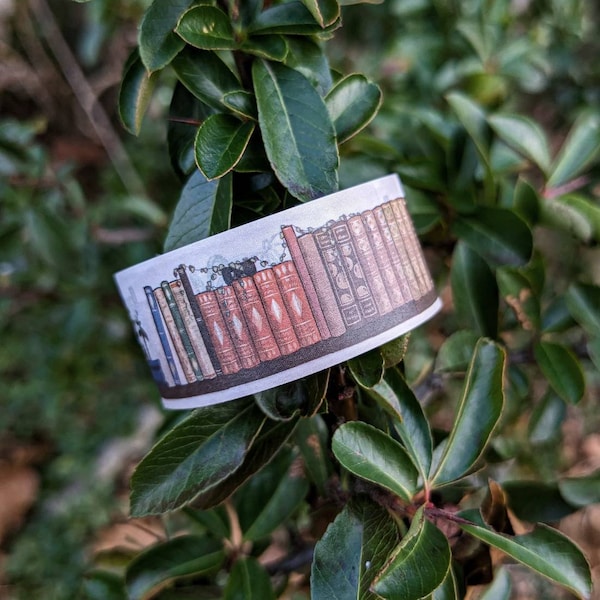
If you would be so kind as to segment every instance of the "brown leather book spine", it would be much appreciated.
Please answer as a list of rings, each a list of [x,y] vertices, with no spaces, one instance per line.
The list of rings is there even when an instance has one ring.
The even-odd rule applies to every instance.
[[[273,272],[295,332],[301,347],[309,346],[316,343],[322,339],[305,290],[303,286],[293,261],[289,260],[273,266]]]
[[[227,325],[221,313],[216,295],[214,289],[196,294],[196,300],[201,312],[220,363],[222,372],[224,375],[236,373],[242,369],[232,338],[229,333]]]

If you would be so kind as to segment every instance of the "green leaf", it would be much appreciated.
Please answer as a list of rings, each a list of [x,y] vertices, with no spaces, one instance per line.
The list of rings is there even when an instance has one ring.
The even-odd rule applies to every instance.
[[[558,481],[558,485],[561,495],[572,507],[581,508],[600,502],[600,469],[586,476],[578,477],[567,477]]]
[[[254,123],[250,121],[240,121],[238,118],[220,113],[212,115],[206,119],[198,129],[194,144],[196,161],[198,166],[208,180],[212,180],[222,177],[233,169],[241,158],[248,144],[255,127]]]
[[[600,287],[592,285],[580,283],[573,283],[568,289],[566,295],[566,303],[570,313],[575,319],[585,330],[591,336],[600,336]]]
[[[363,422],[353,421],[340,426],[336,431],[332,439],[332,449],[336,457],[343,467],[355,475],[379,485],[391,491],[406,501],[411,501],[417,487],[417,471],[405,449],[397,442],[387,434]]]
[[[459,523],[460,528],[493,547],[502,551],[515,560],[527,566],[542,575],[563,586],[580,598],[586,599],[590,598],[591,588],[591,578],[589,565],[578,547],[565,536],[553,528],[540,524],[532,532],[517,536],[510,536],[493,531],[482,519],[477,509],[459,513],[460,517],[472,522],[472,524]]]
[[[346,362],[352,376],[358,384],[365,388],[371,388],[381,381],[384,373],[384,361],[382,356],[377,348]]]
[[[450,569],[451,559],[451,553],[448,541],[443,533],[425,517],[423,507],[420,507],[413,518],[410,528],[390,558],[381,572],[374,581],[372,588],[375,592],[387,600],[419,600],[429,595],[444,582]]]
[[[443,343],[439,350],[436,358],[435,369],[436,372],[465,372],[468,367],[480,336],[472,330],[460,330],[450,335]]]
[[[159,591],[179,579],[213,572],[219,569],[225,559],[225,555],[222,544],[215,540],[204,537],[192,535],[184,535],[153,546],[143,552],[134,559],[127,568],[126,577],[126,587],[129,600],[141,600],[152,597]]]
[[[235,500],[244,539],[252,541],[258,541],[270,535],[276,528],[281,526],[296,510],[300,505],[308,492],[309,486],[303,471],[302,464],[290,449],[282,449],[271,463],[251,478],[236,494]]]
[[[258,60],[253,63],[252,72],[258,108],[259,122],[268,158],[278,178],[294,197],[306,201],[337,191],[338,185],[337,169],[339,160],[334,128],[323,100],[309,81],[301,73],[283,65]]]
[[[251,54],[266,59],[280,62],[285,60],[288,53],[288,45],[284,36],[275,34],[270,35],[258,35],[250,37],[240,45],[240,50],[246,53]]]
[[[453,232],[475,250],[492,266],[523,266],[530,260],[533,244],[531,230],[527,225],[517,214],[510,210],[501,208],[481,207],[474,216],[458,218],[453,224]]]
[[[173,61],[172,66],[179,80],[194,95],[208,105],[221,111],[223,107],[223,98],[226,94],[243,90],[235,75],[226,64],[214,52],[198,50],[187,46]]]
[[[375,600],[376,596],[369,591],[370,586],[374,576],[384,565],[389,554],[398,544],[400,537],[396,523],[381,506],[365,498],[351,500],[328,528],[324,535],[316,544],[311,572],[311,597],[317,600],[346,600],[350,598],[364,600]]]
[[[225,94],[222,99],[223,105],[243,118],[257,121],[257,110],[255,98],[253,94],[245,91],[240,90],[238,91],[230,92]]]
[[[479,600],[510,600],[512,596],[512,586],[510,577],[507,570],[502,567],[496,572],[493,583],[489,586],[488,586]]]
[[[229,228],[232,204],[231,177],[227,176],[215,181],[208,181],[201,172],[195,171],[188,180],[182,190],[165,242],[164,248],[166,252],[189,244]]]
[[[496,114],[488,117],[488,121],[497,135],[509,145],[535,163],[543,173],[548,174],[550,167],[549,143],[541,127],[534,121],[522,115],[512,114]]]
[[[527,224],[531,226],[537,223],[539,215],[539,208],[540,200],[538,194],[530,183],[520,177],[515,187],[513,203],[515,209],[518,214]]]
[[[327,486],[332,469],[332,465],[329,456],[329,434],[328,429],[321,415],[317,414],[310,418],[300,420],[296,429],[295,436],[295,442],[301,452],[306,472],[308,476],[314,483],[321,495],[325,495]]]
[[[410,333],[408,333],[382,345],[379,349],[384,360],[384,367],[387,368],[395,366],[401,362],[402,362],[407,351],[410,339]]]
[[[141,22],[138,39],[140,56],[143,63],[150,72],[160,70],[172,61],[175,56],[182,50],[185,45],[184,41],[174,33],[175,28],[180,17],[192,4],[192,0],[154,0],[146,12]]]
[[[260,410],[251,402],[244,400],[198,409],[171,430],[154,446],[137,467],[132,477],[131,514],[137,516],[156,514],[177,508],[188,502],[198,494],[206,491],[228,477],[240,467],[266,419]]]
[[[326,104],[336,132],[338,143],[343,143],[355,135],[366,126],[375,116],[382,102],[382,94],[379,87],[360,74],[351,74],[338,81],[325,98]]]
[[[474,330],[482,336],[496,337],[498,330],[498,290],[495,278],[487,263],[481,258],[479,254],[460,240],[455,247],[450,274],[454,308],[461,324]]]
[[[82,585],[83,596],[84,600],[125,600],[127,596],[124,582],[122,577],[114,573],[106,571],[95,570],[85,574]]]
[[[508,497],[509,506],[519,519],[533,523],[538,522],[556,522],[576,510],[564,500],[556,483],[549,483],[519,480],[503,482],[502,487]]]
[[[448,438],[432,481],[438,486],[458,479],[466,474],[475,464],[483,452],[500,417],[504,405],[503,382],[503,375],[505,359],[505,352],[499,345],[489,340],[481,339],[477,344],[474,355],[468,370],[462,396],[453,427]]]
[[[582,241],[588,243],[595,239],[600,239],[600,210],[585,197],[573,195],[561,196],[557,198],[545,198],[540,205],[540,222],[551,227],[567,232]]]
[[[561,344],[545,341],[541,341],[534,346],[534,354],[537,362],[542,372],[556,393],[565,401],[571,404],[576,404],[581,400],[585,391],[585,382],[583,373],[579,362],[571,350]]]
[[[236,561],[231,569],[223,597],[224,600],[275,600],[276,597],[272,587],[270,578],[264,567],[260,564],[256,558],[250,557],[244,557]]]
[[[329,63],[322,47],[311,39],[295,36],[287,39],[288,49],[288,53],[285,60],[286,65],[302,73],[318,91],[319,95],[325,96],[333,85]]]
[[[564,185],[577,177],[588,169],[597,158],[600,147],[600,116],[596,113],[590,112],[584,114],[576,121],[555,160],[550,177],[545,188],[550,189]]]
[[[539,298],[533,289],[530,282],[521,270],[511,267],[501,267],[496,270],[496,276],[501,294],[506,302],[511,308],[525,331],[535,331],[539,330],[541,323]]]
[[[308,35],[322,32],[324,29],[315,19],[301,1],[293,0],[292,1],[272,6],[263,11],[248,27],[248,32],[252,34],[271,34],[273,33],[291,35]]]
[[[139,56],[139,52],[136,48],[130,56],[124,68],[118,101],[119,115],[124,126],[131,134],[138,135],[141,128],[141,124],[157,80],[157,75],[148,73]]]
[[[338,0],[302,0],[303,3],[308,9],[316,21],[323,27],[333,24],[340,16],[340,6]]]
[[[235,48],[233,29],[229,17],[217,7],[208,5],[199,5],[191,8],[182,15],[177,24],[175,31],[185,42],[199,49],[206,50],[229,50]]]
[[[576,322],[573,318],[571,313],[568,308],[567,302],[565,297],[569,292],[567,289],[567,294],[558,296],[552,299],[549,304],[545,308],[542,315],[542,332],[562,332],[576,325]]]
[[[551,391],[549,391],[534,408],[531,415],[528,426],[528,436],[531,444],[555,443],[559,441],[561,436],[561,429],[566,416],[566,408],[565,404],[558,395]]]
[[[453,569],[451,567],[441,585],[435,589],[433,593],[426,600],[462,600],[463,596],[460,590],[458,581]]]

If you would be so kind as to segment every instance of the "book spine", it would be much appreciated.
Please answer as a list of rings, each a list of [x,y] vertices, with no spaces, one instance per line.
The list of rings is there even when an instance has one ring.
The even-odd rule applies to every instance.
[[[207,325],[203,317],[198,304],[195,300],[195,295],[188,275],[185,266],[181,265],[176,269],[187,297],[187,302],[190,307],[198,329],[204,342],[212,365],[217,375],[221,373],[221,370],[218,357],[209,334]]]
[[[170,310],[180,338],[182,342],[194,373],[197,381],[203,380],[203,374],[184,323],[183,318],[180,312],[171,289],[169,282],[165,281],[160,283]]]
[[[291,257],[302,287],[308,300],[309,305],[320,334],[320,339],[328,339],[332,335],[322,308],[317,291],[311,277],[309,269],[292,226],[285,226],[281,228],[283,236]]]
[[[258,350],[250,330],[247,325],[244,315],[232,286],[228,285],[215,290],[217,300],[223,317],[235,346],[242,368],[248,369],[257,366],[260,362]]]
[[[239,372],[242,368],[235,347],[220,309],[214,289],[196,294],[196,301],[199,307],[206,325],[215,350],[219,358],[222,374],[226,375]]]
[[[179,335],[177,327],[167,301],[164,291],[162,287],[154,289],[154,294],[162,314],[182,369],[187,382],[192,383],[196,381],[193,369],[185,348]]]
[[[273,272],[299,342],[302,348],[320,342],[322,338],[307,295],[293,261],[289,260],[278,264],[273,267]]]
[[[166,360],[167,364],[175,385],[181,385],[181,382],[169,341],[167,332],[163,323],[160,310],[152,288],[149,286],[145,286],[144,290],[151,312],[153,319]]]
[[[337,297],[332,284],[328,269],[327,269],[317,246],[314,235],[310,232],[297,238],[298,243],[305,260],[307,267],[321,306],[331,337],[338,337],[346,332],[346,326],[342,314],[338,305]]]
[[[199,364],[204,379],[211,379],[216,377],[216,373],[207,351],[205,343],[200,331],[190,305],[187,299],[187,295],[181,281],[176,280],[169,283],[179,311],[181,315],[193,349]]]
[[[392,233],[388,225],[382,206],[377,206],[373,211],[377,221],[380,231],[385,242],[390,259],[391,264],[395,273],[402,294],[407,302],[414,300],[413,290],[409,283],[408,275],[405,273],[405,269],[401,258],[393,238]]]
[[[360,264],[367,280],[373,296],[374,301],[380,315],[387,314],[392,310],[393,306],[386,288],[381,270],[383,266],[379,264],[376,257],[367,233],[365,225],[360,215],[356,215],[348,220],[347,224],[354,243]]]
[[[247,276],[233,281],[232,285],[239,302],[259,358],[262,362],[271,360],[280,357],[281,353],[269,324],[269,320],[262,304],[258,290],[252,276]]]
[[[391,202],[397,220],[400,224],[401,229],[405,233],[404,237],[411,262],[414,265],[421,295],[426,295],[434,286],[427,266],[424,257],[423,252],[403,198],[399,198]]]
[[[342,262],[359,307],[362,317],[367,318],[376,316],[378,312],[369,283],[366,278],[358,257],[358,253],[354,244],[347,222],[342,219],[333,224],[331,228]]]
[[[259,292],[270,326],[280,351],[283,356],[287,355],[297,351],[301,347],[297,337],[291,320],[279,289],[275,275],[271,267],[258,272],[253,275],[253,279]]]
[[[386,245],[385,241],[378,226],[375,216],[372,210],[367,210],[361,214],[373,251],[389,297],[394,309],[404,304],[408,299],[403,296],[402,291],[395,274]]]

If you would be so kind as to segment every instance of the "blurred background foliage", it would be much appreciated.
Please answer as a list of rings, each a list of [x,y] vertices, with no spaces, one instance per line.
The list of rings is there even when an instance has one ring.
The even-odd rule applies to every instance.
[[[142,457],[162,419],[157,408],[157,395],[112,282],[113,272],[159,253],[180,186],[172,172],[165,145],[166,116],[171,87],[168,73],[156,91],[139,138],[128,136],[117,121],[116,100],[122,67],[136,40],[136,28],[148,0],[92,0],[85,3],[45,0],[0,0],[0,375],[3,409],[0,413],[0,493],[17,506],[1,524],[1,582],[7,598],[75,598],[99,530],[125,517],[129,467]],[[577,407],[567,406],[542,382],[518,388],[531,366],[531,338],[507,303],[500,305],[503,338],[523,364],[513,363],[510,405],[501,434],[493,442],[498,459],[517,459],[514,475],[549,480],[580,461],[600,428],[597,394],[600,347],[587,344],[581,329],[569,330],[572,319],[561,297],[574,280],[600,286],[600,191],[597,165],[565,182],[577,196],[557,213],[543,214],[541,199],[554,199],[540,156],[522,156],[501,128],[479,127],[476,117],[501,111],[526,115],[542,128],[552,157],[575,122],[600,111],[599,6],[591,0],[389,0],[385,3],[344,8],[344,26],[327,46],[332,63],[345,71],[360,70],[384,88],[384,107],[370,128],[342,147],[341,187],[397,171],[406,185],[408,203],[442,294],[449,294],[451,259],[469,250],[457,250],[448,232],[455,220],[498,197],[500,207],[522,197],[522,214],[536,226],[535,252],[540,261],[529,266],[528,277],[540,284],[546,332],[556,332],[581,360],[589,391]],[[494,336],[449,307],[434,327],[414,333],[406,360],[407,379],[421,384],[433,422],[442,425],[447,417],[440,374],[422,379],[447,336],[463,327]]]

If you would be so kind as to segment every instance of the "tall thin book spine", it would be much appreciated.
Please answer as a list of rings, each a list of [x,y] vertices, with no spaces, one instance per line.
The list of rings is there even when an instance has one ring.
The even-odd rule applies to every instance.
[[[373,295],[374,300],[380,315],[388,314],[393,308],[392,303],[388,294],[382,273],[384,266],[379,264],[371,245],[365,225],[360,215],[356,215],[348,220],[347,224],[355,245],[359,261]]]
[[[193,349],[199,364],[204,379],[211,379],[216,377],[216,372],[208,354],[204,340],[198,327],[181,280],[176,280],[169,283],[178,308],[183,320]]]
[[[306,293],[293,261],[289,260],[273,266],[273,272],[299,342],[302,347],[310,346],[322,340],[319,329]]]
[[[197,358],[180,312],[168,281],[163,281],[161,284],[166,300],[174,320],[176,327],[197,380],[201,381],[204,378]]]
[[[215,291],[221,312],[226,323],[230,334],[235,346],[242,368],[252,368],[256,366],[260,363],[260,358],[257,347],[248,327],[243,313],[235,293],[231,285],[227,285],[219,288]]]
[[[261,362],[268,361],[280,357],[281,353],[278,346],[270,326],[268,318],[262,303],[260,297],[256,284],[251,276],[247,276],[240,279],[234,280],[232,285],[238,300],[251,336],[253,342]]]
[[[346,272],[348,280],[352,288],[360,311],[363,318],[370,318],[376,316],[378,312],[369,283],[365,275],[358,257],[358,253],[351,235],[347,221],[341,220],[331,225],[331,230]]]
[[[346,332],[346,326],[339,307],[336,294],[330,278],[329,271],[326,267],[318,248],[313,233],[307,233],[297,238],[298,243],[305,260],[314,287],[330,333],[331,337],[338,337]]]
[[[226,323],[221,312],[215,290],[210,290],[196,294],[196,301],[201,311],[203,318],[206,323],[209,335],[212,341],[214,349],[218,356],[223,375],[238,373],[242,367]]]
[[[196,377],[193,370],[190,360],[179,334],[177,327],[167,301],[163,288],[162,287],[154,289],[154,295],[162,314],[182,369],[187,382],[192,383],[196,381]]]
[[[216,373],[220,375],[221,371],[219,360],[208,331],[207,325],[203,317],[198,304],[195,300],[195,295],[188,275],[184,265],[180,265],[176,270],[182,283],[187,296],[187,300],[195,319],[197,327],[205,344],[211,363]]]
[[[257,287],[274,336],[282,355],[287,355],[297,351],[301,347],[297,337],[289,314],[278,286],[276,278],[272,268],[268,268],[258,272],[252,276]]]
[[[394,269],[392,265],[385,241],[377,223],[375,216],[372,210],[366,210],[361,214],[377,263],[379,266],[388,295],[394,308],[401,306],[409,299],[403,296],[401,287],[398,282]]]
[[[173,354],[166,330],[161,316],[161,312],[154,294],[153,289],[149,286],[145,286],[144,290],[151,312],[153,319],[165,357],[170,372],[175,385],[181,385],[181,381],[179,375],[175,362]]]
[[[283,236],[299,278],[299,280],[307,298],[311,311],[318,328],[320,334],[320,338],[324,340],[332,336],[319,299],[319,296],[311,277],[310,272],[301,249],[296,235],[292,226],[285,226],[281,228]]]

